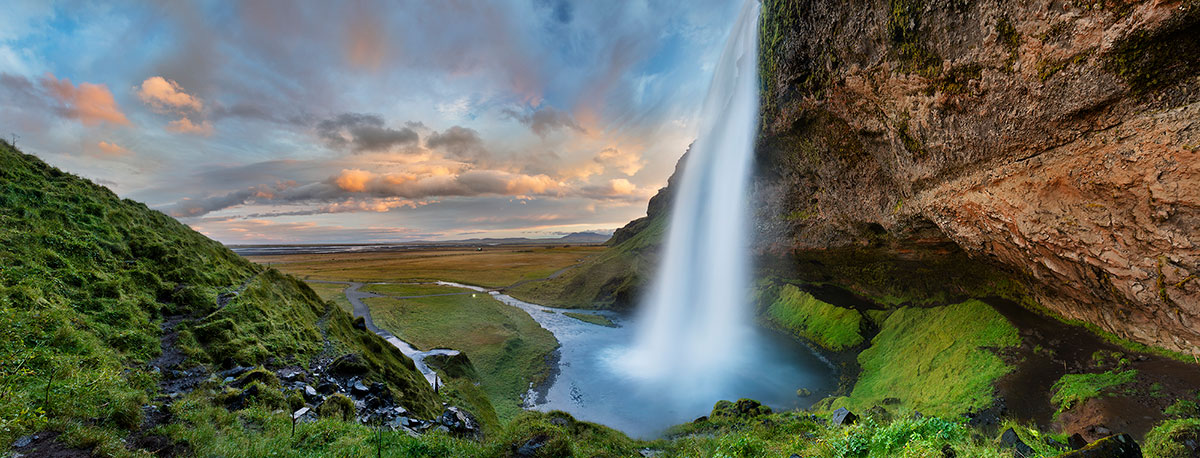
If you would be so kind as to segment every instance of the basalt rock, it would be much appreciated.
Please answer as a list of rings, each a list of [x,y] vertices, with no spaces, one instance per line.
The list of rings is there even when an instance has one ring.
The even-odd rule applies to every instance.
[[[1059,458],[1140,458],[1143,456],[1139,445],[1127,434],[1120,434],[1099,440],[1081,449],[1059,455]]]
[[[756,191],[758,228],[764,251],[802,263],[806,274],[838,282],[858,292],[882,296],[907,287],[966,294],[1001,275],[1021,285],[1044,306],[1067,318],[1083,320],[1122,337],[1183,353],[1200,354],[1200,148],[1200,12],[1200,2],[1161,0],[1110,2],[915,0],[794,1],[764,0],[761,42],[762,112]]]

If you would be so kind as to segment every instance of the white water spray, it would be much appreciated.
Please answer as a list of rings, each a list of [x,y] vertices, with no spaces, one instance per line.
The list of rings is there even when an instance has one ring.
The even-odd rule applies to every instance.
[[[690,150],[674,200],[664,256],[648,295],[644,300],[637,338],[630,353],[624,356],[623,366],[637,375],[669,387],[682,399],[703,399],[719,390],[725,377],[738,370],[751,342],[748,280],[749,262],[747,195],[758,109],[757,49],[759,5],[756,0],[747,0],[722,52],[702,109],[699,135]]]

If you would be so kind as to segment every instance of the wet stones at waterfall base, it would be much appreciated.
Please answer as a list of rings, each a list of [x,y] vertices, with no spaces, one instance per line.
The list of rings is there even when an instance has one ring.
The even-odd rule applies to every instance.
[[[831,419],[831,423],[835,425],[847,425],[855,423],[859,417],[845,408],[839,408],[833,412]]]

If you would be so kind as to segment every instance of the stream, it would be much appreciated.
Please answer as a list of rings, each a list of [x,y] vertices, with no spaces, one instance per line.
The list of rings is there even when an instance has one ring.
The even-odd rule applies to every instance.
[[[541,411],[562,410],[579,419],[609,426],[636,438],[651,439],[660,436],[668,426],[687,422],[708,414],[716,401],[723,399],[751,398],[776,409],[807,408],[836,389],[836,370],[817,356],[807,347],[786,336],[764,330],[758,334],[757,355],[747,355],[743,369],[714,397],[680,403],[677,397],[665,395],[661,389],[650,388],[616,368],[634,337],[632,320],[615,312],[552,308],[526,302],[485,288],[449,282],[437,284],[488,293],[501,302],[524,310],[542,327],[552,332],[561,345],[558,372],[543,395],[530,394],[526,407]],[[569,312],[602,315],[619,325],[615,328],[596,325],[566,316],[561,312]],[[813,392],[808,397],[799,397],[796,392],[801,387]],[[688,387],[670,387],[675,390],[686,390]]]

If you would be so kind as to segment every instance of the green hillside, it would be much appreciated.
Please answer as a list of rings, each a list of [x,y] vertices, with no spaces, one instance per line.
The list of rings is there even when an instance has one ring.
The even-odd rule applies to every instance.
[[[215,373],[235,366],[308,367],[318,360],[348,353],[360,354],[368,367],[367,380],[385,381],[396,399],[425,419],[441,413],[441,404],[407,358],[374,334],[353,328],[349,314],[321,300],[308,286],[292,277],[257,266],[166,215],[137,202],[121,199],[106,189],[0,144],[0,329],[5,333],[0,342],[0,451],[20,436],[39,431],[63,431],[67,443],[109,455],[124,453],[121,439],[143,427],[148,412],[168,404],[162,385],[185,370],[204,381],[190,396],[192,401],[220,391]],[[163,327],[178,331],[165,340]]]

